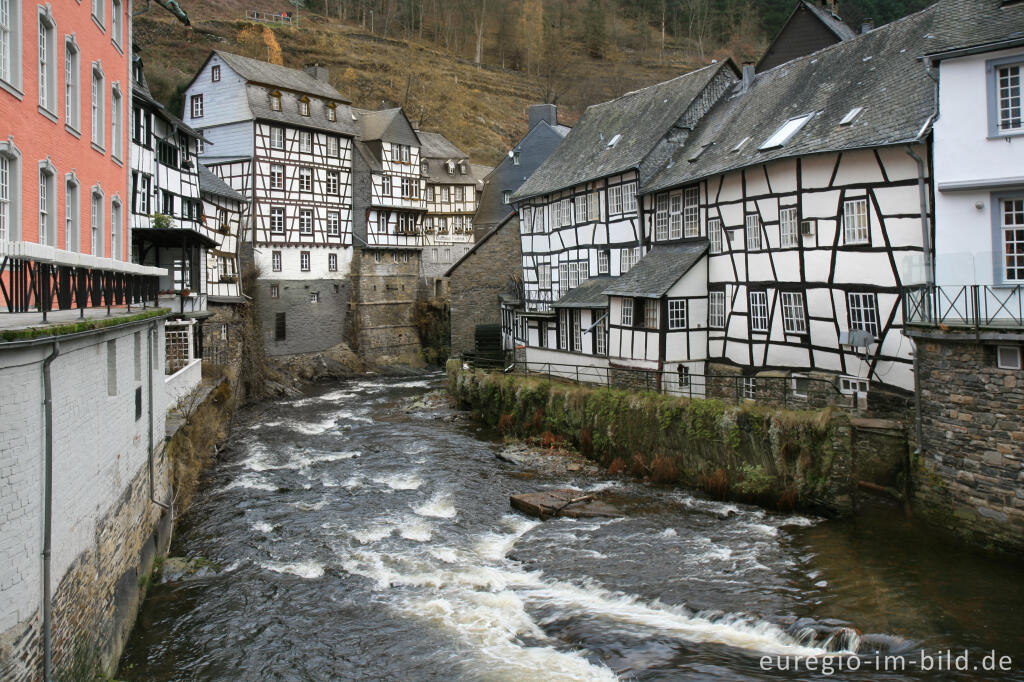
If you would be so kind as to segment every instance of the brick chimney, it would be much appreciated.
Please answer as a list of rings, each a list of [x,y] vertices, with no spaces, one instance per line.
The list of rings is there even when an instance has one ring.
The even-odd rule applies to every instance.
[[[557,125],[557,107],[553,104],[536,104],[530,106],[528,110],[528,117],[529,129],[533,129],[537,124],[543,121],[552,126]]]

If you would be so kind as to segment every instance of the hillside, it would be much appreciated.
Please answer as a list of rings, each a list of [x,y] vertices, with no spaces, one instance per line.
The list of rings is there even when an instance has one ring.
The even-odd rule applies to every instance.
[[[427,44],[372,35],[358,27],[317,16],[302,17],[299,28],[263,25],[226,18],[224,13],[233,14],[227,6],[195,2],[186,5],[194,26],[185,27],[157,8],[135,19],[135,43],[141,48],[149,83],[155,97],[181,113],[181,92],[213,48],[277,62],[296,68],[316,62],[328,67],[332,84],[358,107],[377,109],[382,103],[403,105],[414,123],[426,130],[441,131],[477,162],[494,165],[526,131],[526,109],[530,103],[554,101],[560,104],[559,120],[572,124],[585,106],[642,86],[670,78],[698,65],[683,63],[660,65],[607,60],[589,69],[577,59],[554,77],[475,64],[470,60],[457,58]]]

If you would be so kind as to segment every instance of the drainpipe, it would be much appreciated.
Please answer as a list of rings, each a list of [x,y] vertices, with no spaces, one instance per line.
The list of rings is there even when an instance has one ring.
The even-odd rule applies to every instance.
[[[43,380],[44,430],[45,453],[44,458],[44,525],[42,559],[43,563],[43,618],[44,640],[44,680],[48,682],[52,681],[51,592],[51,579],[50,575],[52,539],[52,483],[53,461],[53,421],[52,386],[50,368],[60,353],[60,341],[54,341],[50,355],[44,359],[42,367]]]
[[[147,340],[147,352],[148,358],[147,371],[149,375],[148,388],[148,444],[147,451],[148,455],[149,483],[150,499],[152,503],[165,510],[171,511],[171,507],[167,504],[158,501],[155,497],[154,470],[154,462],[153,458],[154,446],[153,430],[154,426],[153,387],[153,348],[156,329],[155,323],[148,329]]]
[[[925,275],[925,300],[921,303],[927,306],[934,280],[930,224],[928,217],[928,200],[926,183],[924,174],[925,168],[925,161],[913,151],[909,143],[906,147],[906,153],[916,162],[918,171],[918,182]],[[914,342],[914,359],[913,363],[914,381],[915,427],[916,452],[919,458],[924,455],[923,440],[919,349]]]

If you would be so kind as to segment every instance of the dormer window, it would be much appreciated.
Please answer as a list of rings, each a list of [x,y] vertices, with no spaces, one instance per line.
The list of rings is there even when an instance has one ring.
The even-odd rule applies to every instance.
[[[454,175],[455,169],[455,164],[450,160],[446,162],[446,170],[449,175]]]
[[[759,150],[767,150],[780,147],[787,143],[812,117],[814,113],[808,113],[788,120],[772,135],[759,147]]]
[[[516,166],[520,165],[520,151],[516,150],[512,152],[512,157],[513,165]]]
[[[333,102],[329,102],[326,107],[326,114],[327,120],[333,122],[337,121],[337,104]]]
[[[465,175],[466,173],[466,168],[464,162],[459,162],[458,167],[460,175]]]
[[[282,110],[281,97],[281,92],[275,91],[270,93],[270,106],[271,110],[280,112]]]
[[[298,111],[300,115],[305,116],[310,116],[310,101],[308,97],[303,97],[298,100]]]
[[[421,175],[429,175],[429,161],[423,160],[420,165],[421,169]]]
[[[397,149],[397,160],[401,163],[406,164],[411,163],[411,147],[408,145],[396,145]]]

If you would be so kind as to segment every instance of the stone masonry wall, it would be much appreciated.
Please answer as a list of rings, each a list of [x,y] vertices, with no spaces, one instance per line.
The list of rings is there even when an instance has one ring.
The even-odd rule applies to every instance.
[[[510,276],[521,272],[522,251],[517,221],[513,220],[505,223],[452,271],[449,280],[451,307],[451,350],[452,354],[472,352],[474,348],[474,331],[477,325],[501,323],[501,309],[498,295],[509,291]]]
[[[997,368],[994,346],[975,341],[956,341],[936,330],[926,338],[917,338],[920,378],[923,448],[913,472],[915,506],[922,516],[975,542],[1024,553],[1024,371]]]
[[[354,350],[364,358],[378,361],[382,358],[418,357],[422,350],[416,320],[416,310],[421,252],[416,250],[357,249],[353,259],[353,276],[356,281],[352,299],[355,309],[353,329]]]
[[[267,355],[275,356],[317,352],[326,350],[346,340],[349,323],[349,305],[351,297],[351,279],[313,280],[278,280],[261,278],[257,285],[260,289],[258,297],[260,314]],[[285,314],[285,339],[277,340],[276,327],[277,314]],[[278,298],[272,296],[272,286],[277,286]]]

